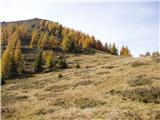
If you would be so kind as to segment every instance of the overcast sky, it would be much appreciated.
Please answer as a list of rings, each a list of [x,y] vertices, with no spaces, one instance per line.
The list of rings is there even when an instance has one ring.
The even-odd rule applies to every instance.
[[[24,0],[26,1],[18,0],[0,0],[0,21],[11,21],[27,19],[33,18],[37,18],[48,19],[53,21],[57,21],[63,25],[69,27],[73,28],[77,30],[80,30],[94,36],[99,39],[104,43],[106,42],[111,43],[115,42],[119,48],[121,45],[126,45],[130,48],[131,52],[134,56],[138,56],[140,53],[144,53],[147,51],[159,51],[159,44],[160,46],[159,37],[159,26],[160,28],[159,21],[159,7],[160,3],[153,0],[140,0],[136,2],[132,0],[124,0],[118,3],[117,0],[113,0],[112,2],[104,2],[104,0],[97,2],[94,0],[88,0],[87,2],[84,0],[77,0],[80,2],[73,2],[73,0],[68,0],[66,3],[62,0],[31,0]]]

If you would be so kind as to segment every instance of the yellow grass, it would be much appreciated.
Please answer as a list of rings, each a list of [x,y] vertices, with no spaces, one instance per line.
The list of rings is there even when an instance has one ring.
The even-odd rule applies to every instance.
[[[8,80],[6,85],[2,85],[2,120],[18,120],[16,119],[24,120],[43,120],[66,119],[78,119],[83,120],[87,119],[100,120],[118,120],[116,119],[125,120],[150,120],[159,119],[160,115],[160,104],[150,103],[144,103],[136,100],[132,100],[125,98],[121,95],[121,92],[132,88],[128,83],[128,81],[139,76],[145,77],[147,79],[152,80],[152,85],[138,86],[139,87],[144,87],[149,86],[160,87],[160,63],[153,62],[151,58],[132,58],[113,56],[105,54],[97,53],[93,55],[82,55],[78,56],[74,55],[69,55],[68,62],[70,62],[69,66],[70,68],[57,72],[53,72],[42,74],[37,74],[31,77],[24,79]],[[142,62],[146,63],[137,67],[131,66],[136,62]],[[80,68],[78,70],[76,67],[77,61],[80,65]],[[61,73],[63,77],[59,78],[58,75]]]

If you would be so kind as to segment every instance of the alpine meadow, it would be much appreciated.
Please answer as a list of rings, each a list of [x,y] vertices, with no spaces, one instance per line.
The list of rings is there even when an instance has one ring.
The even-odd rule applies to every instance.
[[[120,42],[114,41],[103,41],[96,36],[82,30],[78,30],[62,23],[37,17],[37,18],[22,20],[1,21],[1,32],[0,36],[1,40],[1,112],[1,119],[4,120],[160,120],[160,52],[156,49],[151,48],[151,42],[150,42],[150,47],[141,45],[141,48],[147,50],[144,52],[139,51],[139,57],[135,57],[134,50],[139,50],[139,46],[133,48],[132,44],[136,46],[136,41],[131,41],[131,39],[126,42],[121,40]],[[94,29],[94,26],[91,27],[86,20],[86,27],[90,27],[96,31],[101,31],[101,35],[113,35],[106,32],[108,28],[112,31],[116,30],[110,26],[106,26],[106,31],[100,28]],[[130,38],[137,39],[137,41],[146,37],[140,37],[136,34],[127,34],[129,39]],[[138,35],[145,36],[145,30]],[[121,32],[115,36],[122,38]],[[90,10],[87,8],[88,2],[83,10]],[[152,25],[148,21],[153,21],[148,19],[147,18],[147,24]],[[112,22],[122,20],[116,16],[118,18]],[[123,16],[123,14],[117,11],[116,15],[119,14]],[[123,28],[130,29],[129,24],[126,24],[129,26]],[[138,23],[138,18],[133,19]],[[135,24],[131,21],[132,28]],[[55,12],[61,12],[57,11],[52,11],[52,15]],[[129,15],[126,21],[129,22]],[[66,15],[70,16],[66,10]],[[99,26],[103,23],[98,22]],[[150,4],[148,1],[147,8]],[[98,12],[93,11],[97,15]],[[116,24],[118,29],[119,24]],[[146,12],[145,17],[148,15]],[[140,19],[144,21],[146,19]],[[97,17],[96,19],[101,19]]]

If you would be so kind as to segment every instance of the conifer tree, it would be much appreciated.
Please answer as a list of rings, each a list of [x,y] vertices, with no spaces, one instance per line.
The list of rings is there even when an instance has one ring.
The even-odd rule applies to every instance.
[[[105,43],[104,47],[104,51],[108,53],[109,53],[109,47],[107,43]]]
[[[43,64],[42,57],[42,53],[39,51],[36,58],[34,68],[35,72],[41,72],[43,70],[42,65]]]
[[[51,36],[50,39],[49,43],[51,48],[56,47],[57,46],[57,42],[54,36]]]
[[[24,61],[21,51],[21,44],[20,39],[17,43],[15,51],[15,56],[14,57],[17,68],[18,75],[19,74],[21,74],[24,70]]]
[[[43,37],[41,45],[42,48],[48,48],[49,42],[49,37],[48,32],[46,32]]]
[[[38,33],[36,29],[34,29],[34,31],[32,33],[32,38],[30,44],[31,49],[32,48],[36,47],[37,43],[38,43],[38,39],[39,39]]]
[[[48,51],[48,52],[45,62],[46,60],[46,66],[48,70],[51,70],[53,66],[53,52],[52,51]]]
[[[127,46],[125,48],[123,45],[120,51],[120,55],[125,56],[132,56]]]
[[[111,48],[111,54],[114,55],[118,55],[118,48],[117,50],[116,46],[114,42]]]
[[[104,51],[103,46],[100,40],[97,40],[96,44],[96,48],[99,50],[103,51],[103,49]]]
[[[74,50],[74,43],[71,37],[72,36],[65,36],[62,41],[61,45],[63,50],[68,52]]]

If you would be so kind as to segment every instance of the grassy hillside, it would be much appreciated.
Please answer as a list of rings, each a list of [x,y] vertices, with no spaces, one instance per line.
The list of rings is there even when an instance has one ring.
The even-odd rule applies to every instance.
[[[96,51],[101,51],[114,55],[118,55],[118,49],[117,49],[115,44],[111,45],[113,44],[108,45],[107,42],[104,46],[99,39],[98,41],[95,37],[79,31],[69,28],[63,26],[57,22],[55,22],[47,20],[35,18],[36,19],[23,20],[19,21],[7,22],[3,22],[1,23],[2,29],[1,41],[2,65],[2,78],[5,79],[10,79],[18,77],[22,77],[29,73],[30,74],[37,73],[35,66],[35,62],[37,58],[38,54],[42,54],[42,63],[43,63],[41,72],[44,71],[48,71],[48,68],[45,66],[48,66],[52,64],[52,70],[58,69],[57,68],[54,62],[58,60],[59,55],[65,59],[65,54],[67,53],[78,54],[92,54]],[[46,55],[50,56],[50,58],[45,56]],[[127,54],[128,56],[128,51]]]
[[[150,57],[135,58],[115,56],[103,53],[98,53],[91,55],[79,55],[67,54],[69,65],[68,69],[50,72],[51,73],[36,74],[31,77],[13,80],[6,80],[7,84],[2,86],[2,120],[15,120],[19,119],[26,120],[43,120],[66,119],[94,119],[117,120],[160,120],[160,73],[159,75],[160,67],[160,62],[156,62]],[[77,64],[79,64],[81,68],[76,68]]]

